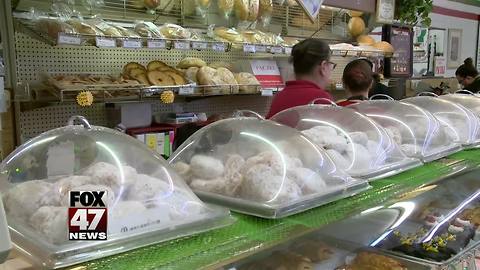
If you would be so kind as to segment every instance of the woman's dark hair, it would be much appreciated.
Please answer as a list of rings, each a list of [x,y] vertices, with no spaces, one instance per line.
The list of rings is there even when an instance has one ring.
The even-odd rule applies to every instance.
[[[329,45],[323,41],[318,39],[313,38],[309,38],[304,40],[297,44],[293,47],[291,56],[290,61],[293,65],[295,74],[305,75],[311,73],[315,66],[320,64],[323,61],[327,61],[330,59],[331,53]]]
[[[476,77],[479,74],[473,63],[473,62],[472,58],[468,58],[464,60],[464,64],[463,64],[457,68],[455,75],[464,78],[468,76],[472,77]]]
[[[342,79],[344,84],[350,92],[354,93],[358,93],[363,92],[367,90],[368,91],[373,81],[373,73],[371,67],[368,62],[362,59],[354,60],[347,64],[344,70]]]

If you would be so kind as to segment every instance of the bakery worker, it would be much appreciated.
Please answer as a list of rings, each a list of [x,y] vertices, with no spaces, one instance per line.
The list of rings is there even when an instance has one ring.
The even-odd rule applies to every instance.
[[[455,74],[458,81],[463,87],[463,89],[476,93],[480,91],[480,78],[479,73],[473,64],[473,62],[472,58],[467,58],[462,65],[458,67]]]
[[[347,64],[343,72],[342,80],[343,84],[348,96],[347,100],[341,101],[337,103],[340,106],[346,106],[357,103],[364,100],[368,100],[370,90],[374,82],[371,62],[365,59],[356,59]]]
[[[329,83],[332,73],[336,66],[336,64],[330,61],[331,52],[328,44],[318,39],[311,38],[302,41],[293,47],[290,61],[293,65],[295,76],[295,80],[286,82],[286,87],[274,96],[267,118],[270,118],[277,113],[289,108],[308,104],[315,99],[322,98],[332,100],[332,96],[325,89]],[[319,101],[318,103],[327,103]]]

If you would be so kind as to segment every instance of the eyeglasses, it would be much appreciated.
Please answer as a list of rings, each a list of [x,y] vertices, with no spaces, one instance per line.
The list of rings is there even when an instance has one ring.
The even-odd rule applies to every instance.
[[[332,70],[336,70],[335,69],[337,65],[336,63],[329,61],[326,62],[332,65]]]

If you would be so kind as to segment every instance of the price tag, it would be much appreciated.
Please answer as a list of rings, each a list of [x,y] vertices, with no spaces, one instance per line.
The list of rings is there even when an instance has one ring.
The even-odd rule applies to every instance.
[[[249,53],[255,53],[256,51],[256,46],[254,45],[248,44],[244,44],[243,49],[244,52]]]
[[[285,54],[291,55],[292,52],[292,48],[290,47],[286,47],[284,48],[285,50]]]
[[[164,40],[147,40],[147,47],[153,49],[165,49],[166,47],[166,41]]]
[[[194,88],[192,87],[182,87],[180,88],[179,89],[179,95],[193,95],[194,93]]]
[[[116,40],[112,38],[98,37],[96,37],[96,46],[100,48],[112,48],[116,47]]]
[[[273,96],[273,89],[262,89],[261,92],[261,96]]]
[[[123,44],[122,44],[124,48],[142,48],[142,42],[141,40],[133,39],[125,39],[124,41],[123,39]]]
[[[208,45],[208,43],[202,42],[192,42],[192,48],[198,50],[206,50]]]
[[[225,52],[226,50],[226,48],[225,43],[213,43],[212,46],[212,50],[219,52]]]
[[[189,50],[190,48],[190,43],[187,41],[175,41],[174,44],[174,48],[180,50]]]
[[[270,52],[274,54],[282,54],[283,52],[283,48],[281,47],[271,47]]]
[[[80,45],[81,43],[81,38],[78,36],[74,36],[63,33],[59,33],[57,42],[58,44],[69,45]]]
[[[256,45],[255,47],[255,51],[258,52],[264,53],[267,52],[267,46],[261,45]]]

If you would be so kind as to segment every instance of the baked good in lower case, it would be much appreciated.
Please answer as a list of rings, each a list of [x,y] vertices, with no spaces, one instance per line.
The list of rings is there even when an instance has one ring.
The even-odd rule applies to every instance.
[[[167,67],[169,66],[165,63],[161,61],[157,60],[156,60],[154,61],[149,62],[147,66],[147,70],[156,70],[160,68]]]
[[[152,23],[140,22],[136,24],[134,28],[135,32],[142,37],[159,38],[163,38],[163,36],[157,26]]]
[[[310,259],[314,263],[323,261],[328,260],[335,254],[331,247],[324,243],[319,241],[307,240],[307,241],[291,246],[291,250],[298,254],[302,255]]]
[[[174,86],[175,82],[173,78],[164,72],[156,70],[152,70],[147,72],[147,78],[151,85],[158,86]]]
[[[130,74],[130,70],[135,69],[141,69],[145,71],[146,71],[145,67],[142,65],[138,63],[134,62],[130,62],[123,67],[123,71],[122,72],[124,76],[128,78]]]
[[[256,21],[257,17],[258,17],[259,7],[259,0],[235,0],[235,13],[237,17],[240,21]]]
[[[138,68],[134,68],[134,69],[129,70],[128,74],[128,78],[134,79],[138,81],[138,82],[142,84],[149,85],[150,83],[147,77],[147,74],[145,70],[143,69]]]
[[[191,57],[187,57],[183,59],[178,63],[177,68],[186,69],[190,68],[191,67],[196,67],[200,68],[201,67],[206,66],[206,62],[199,58]]]
[[[189,39],[191,36],[191,32],[188,30],[178,25],[174,24],[168,24],[168,23],[159,27],[159,29],[161,33],[165,38],[174,39]]]
[[[225,84],[230,85],[230,89],[232,94],[234,94],[238,93],[239,89],[238,84],[232,72],[226,68],[220,67],[221,68],[217,68],[217,75],[224,83]]]
[[[236,80],[239,85],[239,92],[244,93],[254,93],[259,92],[261,88],[259,82],[253,74],[245,72],[244,72],[233,74]]]

